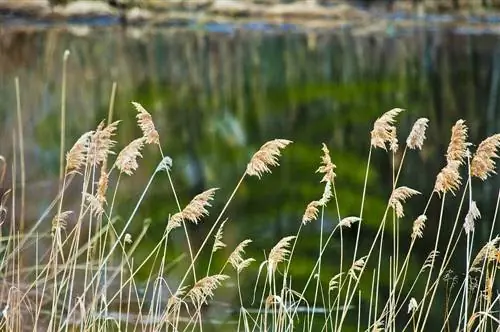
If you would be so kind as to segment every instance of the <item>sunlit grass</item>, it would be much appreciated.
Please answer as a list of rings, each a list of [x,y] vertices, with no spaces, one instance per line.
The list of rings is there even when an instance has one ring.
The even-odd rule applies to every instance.
[[[76,329],[84,331],[97,330],[179,331],[203,330],[207,323],[207,309],[217,293],[226,291],[232,283],[239,305],[232,309],[238,320],[228,329],[241,331],[344,330],[354,322],[359,330],[428,330],[472,329],[482,331],[499,326],[497,316],[499,296],[494,288],[497,266],[500,261],[500,240],[492,233],[496,222],[492,222],[488,241],[479,252],[473,252],[474,224],[481,216],[473,194],[473,177],[485,182],[495,171],[495,161],[500,140],[498,134],[487,138],[473,152],[468,140],[468,128],[463,120],[458,120],[452,129],[444,166],[438,174],[428,178],[435,184],[431,193],[422,193],[399,182],[406,155],[425,148],[425,132],[430,122],[426,118],[418,119],[402,145],[397,131],[397,118],[405,115],[403,109],[393,108],[375,120],[367,146],[367,159],[363,190],[359,195],[359,215],[342,215],[342,197],[337,195],[337,167],[325,143],[318,154],[318,182],[324,186],[323,195],[309,203],[305,202],[303,219],[297,221],[296,232],[268,245],[264,257],[249,257],[245,251],[252,243],[252,239],[243,239],[235,248],[228,248],[223,229],[232,221],[227,209],[238,196],[238,189],[249,176],[265,181],[279,165],[281,157],[292,142],[283,138],[267,141],[251,157],[228,198],[219,198],[217,188],[205,190],[194,197],[184,206],[180,204],[175,187],[175,156],[166,156],[152,117],[140,103],[132,102],[142,134],[120,151],[115,150],[115,136],[120,129],[120,122],[112,119],[115,91],[114,87],[111,97],[108,119],[82,135],[70,148],[65,148],[65,70],[69,54],[65,54],[62,80],[60,190],[35,224],[26,230],[23,222],[24,196],[16,193],[25,190],[25,164],[2,160],[2,179],[7,169],[12,168],[12,186],[1,195],[0,222],[12,221],[9,233],[0,238],[2,287],[6,301],[2,309],[0,328],[11,331],[30,330],[66,331]],[[160,240],[141,262],[134,260],[134,254],[148,232],[149,222],[144,222],[141,233],[132,236],[129,230],[132,223],[140,223],[137,214],[152,186],[158,184],[167,185],[177,206],[177,211],[172,211]],[[392,190],[374,236],[363,233],[365,218],[370,218],[370,207],[365,200],[372,158],[375,153],[386,153],[392,164]],[[116,198],[125,177],[133,176],[142,163],[144,145],[156,146],[161,157],[144,187],[137,190],[132,212],[117,224]],[[317,255],[310,258],[313,266],[304,284],[296,283],[293,276],[294,256],[305,229],[315,223],[321,224],[317,240]],[[169,276],[169,241],[175,233],[186,241],[188,264],[180,279],[173,284]],[[428,257],[417,270],[410,268],[415,244],[423,238],[431,227],[437,229],[433,247],[428,247]],[[208,215],[216,215],[201,244],[194,246],[187,225],[203,223]],[[428,198],[425,208],[415,216],[409,216],[404,207],[418,194]],[[65,196],[70,186],[81,186],[79,209],[66,209]],[[23,251],[34,249],[37,262],[32,267],[22,263]],[[452,259],[463,260],[465,279],[449,269]],[[429,221],[428,209],[432,200],[440,201],[439,218]],[[329,209],[337,218],[330,232],[325,233],[325,213]],[[399,223],[403,217],[414,219],[410,234],[400,231]],[[149,271],[143,286],[139,287],[137,275],[146,266],[159,266]],[[335,242],[340,246],[339,257],[326,257],[325,251]],[[226,254],[221,248],[230,250],[221,267],[213,263],[212,257]],[[439,325],[429,326],[430,313],[441,312]],[[459,200],[458,211],[446,210],[445,201]],[[403,253],[400,244],[402,235],[410,239],[410,246]],[[362,252],[361,239],[371,236],[369,250]],[[339,270],[330,275],[329,265],[332,259],[338,261]],[[243,287],[242,277],[255,280],[253,288]],[[212,206],[214,200],[222,200],[225,205],[217,212]],[[356,237],[354,244],[343,240],[348,231]],[[460,245],[466,248],[465,257],[456,257]],[[445,233],[443,223],[454,224],[451,233]],[[444,295],[445,306],[436,300],[438,291]],[[43,231],[41,225],[51,221],[51,231]],[[389,257],[384,256],[384,245],[392,250]],[[21,106],[18,101],[17,116],[21,124]],[[17,148],[20,155],[25,154],[22,142]],[[404,148],[401,158],[395,159],[399,148]],[[227,313],[220,313],[221,321],[229,319]],[[389,287],[381,282],[384,275],[389,281]],[[18,100],[21,90],[16,80]],[[199,260],[209,256],[208,264]],[[362,284],[370,285],[368,294]],[[23,135],[20,125],[16,134]]]

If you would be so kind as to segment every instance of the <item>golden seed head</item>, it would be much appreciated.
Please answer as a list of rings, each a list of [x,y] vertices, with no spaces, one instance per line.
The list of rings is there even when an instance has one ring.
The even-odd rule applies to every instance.
[[[281,239],[271,250],[268,259],[268,271],[270,276],[274,274],[279,263],[284,261],[290,252],[288,249],[291,243],[290,242],[295,239],[295,236],[288,236]]]
[[[312,221],[316,220],[318,216],[318,211],[319,213],[318,207],[322,205],[320,201],[311,201],[307,206],[304,214],[302,218],[302,224],[305,225]]]
[[[470,168],[471,170],[471,176],[477,177],[484,181],[492,174],[496,174],[495,169],[496,165],[494,159],[499,157],[497,153],[498,149],[500,145],[500,134],[496,134],[487,138],[480,143],[472,159]]]
[[[427,220],[427,219],[426,215],[421,214],[423,215],[418,216],[416,220],[415,220],[413,224],[411,238],[414,240],[418,238],[422,238],[423,236],[423,230],[425,227],[425,223]]]
[[[253,241],[249,239],[247,239],[238,244],[238,245],[229,256],[227,261],[232,265],[234,269],[238,270],[238,268],[243,261],[244,261],[243,255],[245,252],[245,248]]]
[[[159,135],[155,127],[151,114],[140,104],[136,102],[131,102],[136,109],[138,113],[136,116],[138,124],[142,132],[145,139],[146,144],[160,144],[159,139]]]
[[[333,182],[336,175],[334,171],[336,167],[337,166],[332,163],[329,150],[325,144],[323,142],[322,147],[323,154],[321,158],[321,163],[322,165],[315,171],[324,174],[323,178],[322,178],[321,182]]]
[[[102,164],[107,158],[109,154],[113,154],[112,148],[115,146],[116,142],[112,138],[115,134],[118,125],[120,121],[116,121],[112,123],[107,126],[104,126],[104,121],[102,121],[97,128],[91,138],[90,146],[88,152],[88,159],[92,166],[96,166]]]
[[[214,291],[221,285],[222,281],[228,279],[228,275],[216,274],[217,275],[208,276],[201,279],[197,281],[193,287],[189,291],[186,296],[190,298],[198,307],[205,303],[208,298],[212,298],[214,295]]]
[[[67,152],[66,157],[66,167],[67,171],[79,172],[81,168],[85,165],[89,149],[91,143],[91,139],[95,131],[90,131],[83,134],[75,143],[71,149]]]
[[[390,206],[395,210],[397,217],[401,218],[402,217],[404,216],[404,211],[402,203],[403,203],[410,197],[415,195],[420,194],[420,192],[405,186],[395,188],[389,200],[389,206]]]
[[[396,133],[396,129],[393,125],[395,121],[395,117],[404,110],[399,108],[395,108],[385,113],[379,118],[375,121],[373,129],[371,132],[371,145],[376,148],[381,148],[387,151],[386,143],[390,144],[392,148],[396,148],[395,145],[397,145]]]
[[[453,161],[459,161],[460,164],[463,163],[465,156],[466,158],[467,149],[470,144],[466,141],[467,139],[467,133],[468,129],[466,125],[464,120],[460,119],[455,124],[452,128],[452,132],[450,142],[446,153],[447,163],[449,164]]]
[[[445,193],[449,191],[454,195],[455,191],[458,190],[461,184],[461,177],[459,171],[459,167],[461,162],[457,160],[451,160],[440,172],[437,176],[434,188],[434,191],[440,195]]]
[[[119,154],[116,161],[116,165],[120,172],[124,173],[128,175],[132,175],[138,167],[137,157],[142,157],[142,154],[140,152],[144,145],[145,139],[142,137],[134,140],[125,147]]]
[[[425,118],[420,118],[418,119],[417,119],[413,126],[411,131],[406,141],[406,144],[409,149],[417,149],[421,150],[426,136],[425,137],[426,130],[428,126],[429,119]]]
[[[256,176],[260,179],[264,173],[271,173],[271,167],[279,166],[278,158],[281,154],[281,150],[283,149],[293,141],[282,139],[275,139],[265,143],[253,156],[247,166],[246,173],[251,176]]]

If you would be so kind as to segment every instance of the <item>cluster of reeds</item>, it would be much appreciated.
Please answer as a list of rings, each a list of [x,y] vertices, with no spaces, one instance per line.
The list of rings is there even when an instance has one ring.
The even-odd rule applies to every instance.
[[[132,102],[142,134],[117,152],[115,137],[121,122],[112,120],[114,89],[108,119],[82,135],[66,152],[64,145],[65,96],[62,101],[60,191],[34,225],[22,233],[10,226],[10,234],[2,238],[0,269],[4,302],[1,314],[0,328],[12,331],[27,329],[32,330],[67,331],[76,328],[82,331],[116,329],[157,331],[204,330],[206,304],[233,278],[238,292],[237,325],[229,328],[245,331],[276,331],[307,330],[341,331],[354,320],[359,330],[426,330],[431,312],[442,311],[440,329],[484,330],[500,326],[496,313],[500,297],[494,287],[497,267],[500,260],[500,238],[493,233],[495,222],[493,218],[488,242],[475,253],[473,249],[475,223],[481,216],[472,191],[472,177],[485,181],[494,173],[500,135],[489,136],[473,151],[467,139],[468,129],[463,120],[458,120],[452,129],[444,167],[437,175],[425,207],[417,216],[405,215],[405,203],[422,192],[399,183],[406,154],[423,148],[429,119],[418,119],[407,137],[401,157],[396,161],[395,156],[400,147],[395,119],[404,111],[398,108],[389,111],[374,121],[359,214],[355,216],[343,216],[340,211],[342,197],[337,196],[336,166],[325,143],[317,171],[324,187],[322,196],[307,205],[302,219],[297,221],[297,232],[284,237],[269,248],[264,258],[247,257],[245,251],[253,240],[245,238],[231,251],[224,241],[224,227],[232,221],[226,218],[228,207],[237,196],[238,190],[247,177],[262,178],[278,166],[281,153],[292,141],[277,138],[264,144],[253,154],[234,189],[219,212],[210,210],[218,188],[209,189],[193,197],[187,205],[181,206],[176,193],[172,171],[175,163],[161,150],[161,139],[151,115],[140,103]],[[140,263],[133,260],[134,253],[148,231],[148,223],[144,223],[141,233],[132,237],[129,231],[152,183],[167,180],[178,209],[172,212],[160,241]],[[388,194],[385,210],[368,252],[361,252],[360,241],[364,218],[369,212],[365,200],[371,160],[375,149],[385,150],[393,160],[392,192]],[[162,158],[148,180],[130,215],[118,227],[115,199],[123,176],[135,176],[145,144],[156,146]],[[302,231],[316,222],[321,224],[314,266],[304,284],[293,283],[293,256]],[[180,281],[175,284],[167,282],[167,250],[169,238],[182,232],[189,250],[189,265]],[[415,275],[409,269],[414,247],[431,227],[435,229],[435,244]],[[24,219],[15,213],[20,190],[25,191],[23,175],[20,188],[14,184],[0,199],[0,221],[10,218],[13,222]],[[190,241],[187,223],[198,224],[214,212],[216,217],[200,246],[195,248]],[[462,195],[450,234],[442,234],[442,224],[451,213],[445,210],[445,201],[456,195]],[[337,274],[325,277],[325,253],[335,241],[340,249]],[[139,270],[150,261],[160,262],[159,269],[150,271],[145,288],[151,290],[148,297],[141,294],[136,277]],[[81,204],[78,210],[66,210],[65,194],[69,186],[81,186]],[[464,278],[458,279],[459,272],[450,271],[450,262],[465,241]],[[21,252],[28,247],[36,248],[40,263],[28,268],[21,263]],[[427,217],[430,200],[439,200],[441,205],[439,217],[429,221]],[[325,213],[328,209],[338,217],[329,234],[324,234]],[[392,230],[392,255],[383,258],[384,235]],[[389,261],[389,288],[381,286],[382,260]],[[240,283],[243,273],[255,277],[255,287],[249,291]],[[415,220],[408,235],[399,231],[403,218]],[[208,266],[202,274],[199,267],[202,254],[210,255]],[[407,236],[411,243],[405,252],[400,251],[400,236]],[[213,255],[226,255],[222,266],[216,267],[212,262]],[[50,246],[40,253],[38,243],[43,238],[50,238]],[[445,291],[445,307],[436,303],[436,292]],[[355,233],[356,241],[353,245],[343,241],[347,232]],[[42,233],[40,226],[52,219],[50,234]],[[363,294],[360,285],[363,281],[371,285],[369,294]],[[22,115],[18,98],[18,119]],[[20,124],[17,132],[23,137]],[[5,170],[8,163],[2,159]]]

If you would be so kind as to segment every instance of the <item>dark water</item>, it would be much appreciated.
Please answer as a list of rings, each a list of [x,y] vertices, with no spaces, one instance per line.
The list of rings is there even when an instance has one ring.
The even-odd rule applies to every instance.
[[[225,241],[230,249],[245,238],[254,239],[248,254],[262,262],[264,254],[283,236],[295,234],[307,203],[321,196],[323,188],[315,171],[319,165],[322,141],[328,145],[337,168],[337,189],[342,217],[359,213],[372,122],[382,113],[394,107],[408,109],[399,122],[399,141],[404,142],[414,120],[424,116],[431,119],[423,152],[411,152],[406,157],[400,182],[424,193],[405,206],[405,216],[400,222],[402,251],[407,247],[413,219],[421,213],[434,184],[435,177],[445,162],[444,156],[452,125],[460,118],[465,119],[470,129],[470,139],[475,145],[488,135],[500,131],[499,99],[500,59],[499,39],[492,35],[475,35],[454,31],[426,29],[374,35],[354,35],[348,32],[313,34],[288,29],[268,31],[234,30],[219,26],[206,30],[191,28],[149,30],[74,26],[47,29],[23,28],[0,28],[0,152],[10,161],[13,156],[13,131],[16,126],[14,76],[20,78],[26,152],[28,193],[27,219],[35,220],[54,195],[57,188],[59,153],[59,118],[62,53],[69,48],[67,108],[68,146],[83,132],[94,128],[107,114],[112,83],[117,81],[118,87],[114,117],[121,120],[118,146],[123,146],[139,135],[130,101],[140,101],[152,114],[160,133],[163,150],[174,159],[173,177],[183,206],[196,194],[210,187],[219,187],[213,211],[220,211],[243,172],[250,157],[263,142],[275,138],[286,138],[296,142],[284,152],[280,167],[261,179],[247,178],[226,213],[229,220],[225,232]],[[367,192],[361,252],[367,252],[391,191],[391,160],[385,152],[376,150],[373,155]],[[151,227],[136,258],[139,262],[161,237],[169,214],[175,213],[176,207],[167,179],[160,179],[150,190],[132,229],[132,235],[140,233],[143,218],[151,218]],[[124,219],[128,216],[160,158],[158,150],[146,148],[138,173],[121,182],[117,211]],[[310,272],[317,254],[319,223],[312,223],[303,230],[292,268],[296,285],[303,283]],[[477,229],[475,243],[479,246],[487,240],[498,191],[497,177],[485,184],[474,182],[474,194],[483,215]],[[418,269],[434,244],[439,203],[436,199],[430,206],[429,221],[424,238],[418,243],[411,270]],[[338,270],[339,242],[336,238],[327,252],[322,273],[326,283]],[[215,212],[200,225],[190,229],[195,243],[200,243],[216,216]],[[180,233],[169,242],[172,260],[187,248]],[[330,231],[337,219],[333,203],[325,214],[325,231]],[[445,228],[452,227],[456,211],[454,202],[447,205]],[[347,257],[351,257],[356,231],[345,233]],[[259,267],[255,264],[244,281],[251,285]],[[369,304],[369,279],[361,285],[368,295],[362,300]],[[464,269],[460,260],[452,265],[459,275]],[[176,276],[186,265],[181,263],[169,273]],[[74,192],[74,202],[69,197],[68,204],[78,204],[78,192]],[[225,254],[215,260],[215,266],[222,266]],[[391,254],[392,244],[387,241],[387,257]],[[437,320],[443,314],[437,310],[432,318]],[[234,292],[224,300],[229,301],[237,296]]]

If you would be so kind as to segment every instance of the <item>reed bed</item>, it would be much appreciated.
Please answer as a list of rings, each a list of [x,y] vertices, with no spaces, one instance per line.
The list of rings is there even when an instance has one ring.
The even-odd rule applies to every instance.
[[[430,124],[427,118],[417,119],[403,144],[398,141],[397,118],[404,116],[404,109],[396,108],[388,111],[375,120],[370,135],[364,188],[360,195],[359,215],[341,215],[342,197],[337,196],[336,166],[325,143],[318,157],[318,181],[323,187],[323,195],[305,205],[302,220],[297,220],[297,231],[270,245],[263,257],[248,257],[246,252],[253,239],[243,239],[235,248],[227,248],[223,228],[231,222],[227,213],[243,182],[252,176],[264,182],[279,165],[281,157],[292,142],[285,139],[276,139],[266,142],[253,154],[230,195],[219,211],[214,211],[211,204],[219,198],[217,188],[211,188],[198,194],[186,205],[181,205],[175,187],[175,158],[163,154],[161,137],[150,113],[138,102],[131,102],[142,135],[117,152],[115,138],[120,129],[120,121],[112,120],[115,86],[112,92],[108,119],[80,136],[70,148],[65,147],[65,72],[69,52],[64,57],[62,85],[60,182],[59,193],[32,227],[24,229],[23,211],[25,184],[23,158],[19,163],[2,159],[2,181],[7,168],[21,174],[20,182],[13,176],[12,186],[3,192],[0,202],[0,222],[11,220],[9,232],[1,237],[1,297],[5,302],[1,311],[0,328],[9,331],[33,330],[64,331],[72,330],[89,331],[121,330],[144,331],[187,331],[207,329],[206,312],[214,297],[231,283],[235,284],[239,305],[232,309],[237,321],[227,330],[250,331],[338,331],[349,329],[380,331],[464,330],[485,331],[499,328],[498,305],[500,297],[495,287],[496,272],[500,259],[500,237],[494,233],[498,204],[495,208],[488,241],[478,250],[474,252],[475,224],[482,217],[471,188],[495,174],[495,162],[500,144],[500,134],[485,138],[475,149],[468,141],[468,127],[464,120],[456,120],[445,155],[446,163],[435,177],[433,191],[425,194],[398,181],[407,155],[425,148],[425,131]],[[149,225],[145,222],[141,233],[132,237],[129,230],[152,185],[159,181],[167,182],[178,209],[170,214],[161,239],[142,262],[134,261],[134,253],[147,233]],[[372,158],[375,153],[386,154],[392,162],[392,191],[387,197],[386,207],[368,251],[362,253],[360,244],[364,222],[370,211],[365,199]],[[135,176],[146,145],[156,146],[161,157],[135,203],[131,214],[117,224],[116,195],[124,177]],[[305,229],[314,223],[320,223],[314,266],[304,284],[295,284],[293,272],[294,254]],[[168,281],[168,244],[173,235],[185,237],[189,262],[183,276],[174,284]],[[430,228],[436,228],[434,246],[428,249],[428,256],[416,273],[409,266],[416,243],[426,236]],[[324,268],[332,258],[326,259],[325,252],[335,242],[340,246],[339,269],[325,284]],[[203,223],[208,215],[216,216],[200,245],[191,244],[188,225]],[[146,281],[147,297],[137,285],[137,272],[150,261],[159,262],[157,270],[151,270]],[[70,210],[65,206],[65,194],[70,186],[81,186],[80,207]],[[417,195],[427,196],[427,205],[418,215],[405,215],[405,206]],[[23,264],[22,253],[29,248],[36,248],[36,256],[44,258],[34,266]],[[439,218],[431,220],[426,216],[432,199],[440,203]],[[338,217],[330,232],[325,232],[325,213],[327,209]],[[398,231],[402,217],[414,219],[410,234]],[[450,271],[451,259],[460,259],[465,267],[463,279],[458,271]],[[392,254],[388,257],[383,257],[384,236],[392,236]],[[445,211],[447,200],[459,200],[458,211]],[[402,253],[399,245],[401,236],[411,239],[409,248]],[[17,116],[21,124],[20,89],[17,81]],[[253,288],[242,287],[242,277],[255,280]],[[22,156],[22,125],[17,128],[20,155]],[[215,255],[225,255],[222,267],[212,262]],[[381,284],[381,272],[388,274],[389,288]],[[355,235],[355,244],[343,240],[348,231]],[[51,221],[51,232],[43,232],[40,225]],[[452,223],[451,233],[444,233],[442,223]],[[430,323],[431,313],[440,312],[440,320]],[[457,257],[458,247],[466,247],[465,257]],[[438,292],[445,294],[445,304],[436,301]],[[38,243],[48,239],[51,245],[44,250]],[[362,284],[370,284],[368,295],[363,293]],[[396,151],[403,148],[402,157],[396,161]],[[208,264],[201,264],[200,257],[209,257]],[[389,270],[384,272],[384,262],[389,261]]]

